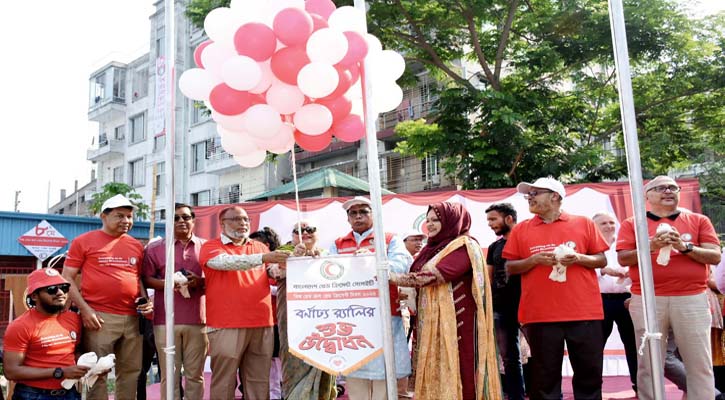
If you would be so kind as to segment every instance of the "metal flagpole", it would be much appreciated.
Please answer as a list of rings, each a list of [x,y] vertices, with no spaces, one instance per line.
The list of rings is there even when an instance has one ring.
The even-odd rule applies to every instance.
[[[166,192],[166,214],[165,229],[166,259],[164,287],[165,319],[165,332],[166,346],[163,350],[166,355],[165,369],[167,398],[173,398],[175,382],[174,376],[175,358],[174,327],[174,288],[173,275],[175,271],[174,236],[175,192],[175,170],[174,166],[175,154],[175,104],[176,82],[175,78],[176,48],[175,0],[165,0],[164,4],[165,30],[165,63],[163,75],[166,101],[165,105],[164,126],[166,141],[165,168]],[[156,69],[156,79],[160,79],[160,68]]]
[[[387,259],[387,252],[382,217],[382,203],[376,129],[376,115],[372,106],[372,85],[365,72],[370,63],[365,59],[361,69],[361,76],[363,92],[364,118],[366,133],[366,140],[367,158],[370,198],[372,205],[374,222],[375,252],[377,268],[378,285],[380,297],[383,334],[383,345],[386,379],[387,394],[388,400],[397,400],[397,385],[392,330],[392,321],[388,280],[389,265]],[[366,16],[366,0],[354,0],[354,6]]]
[[[660,342],[662,338],[656,318],[656,309],[648,233],[644,200],[644,194],[634,105],[630,73],[627,41],[622,0],[609,0],[609,9],[620,103],[620,110],[622,118],[629,175],[629,180],[633,203],[638,262],[641,284],[645,332],[641,349],[646,342],[649,351],[652,375],[652,380],[655,400],[664,399],[664,379],[662,365],[662,358]]]

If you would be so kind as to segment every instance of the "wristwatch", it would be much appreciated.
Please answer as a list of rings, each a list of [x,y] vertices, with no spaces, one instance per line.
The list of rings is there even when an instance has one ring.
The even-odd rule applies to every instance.
[[[54,369],[53,376],[54,379],[62,379],[64,375],[63,369],[59,367]]]
[[[691,252],[694,250],[694,246],[691,242],[687,242],[685,246],[686,248],[683,250],[679,252],[682,254],[686,254]]]

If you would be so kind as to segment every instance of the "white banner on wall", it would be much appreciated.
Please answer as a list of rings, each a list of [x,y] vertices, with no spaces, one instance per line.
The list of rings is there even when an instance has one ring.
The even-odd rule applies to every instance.
[[[307,363],[334,375],[347,375],[382,353],[382,333],[374,255],[337,255],[337,256],[290,258],[287,264],[287,295],[288,339],[290,352]]]

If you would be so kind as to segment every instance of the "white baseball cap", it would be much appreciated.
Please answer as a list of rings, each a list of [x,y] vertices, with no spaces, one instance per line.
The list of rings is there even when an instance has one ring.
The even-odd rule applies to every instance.
[[[101,208],[101,212],[102,212],[108,209],[113,209],[123,207],[128,207],[134,209],[134,210],[138,208],[129,201],[126,197],[120,194],[118,194],[106,200],[103,204]]]
[[[367,198],[361,196],[357,196],[355,197],[345,202],[344,202],[342,206],[345,211],[348,211],[352,206],[357,205],[366,205],[372,208],[372,204],[370,200]]]
[[[543,177],[538,179],[532,183],[523,182],[519,183],[516,188],[519,193],[525,194],[529,192],[533,188],[537,188],[548,189],[559,194],[562,199],[564,199],[566,195],[565,189],[562,183],[555,179],[551,177]]]
[[[403,237],[403,240],[406,240],[408,237],[421,236],[425,238],[427,235],[420,231],[416,229],[412,229],[408,231],[407,231]]]

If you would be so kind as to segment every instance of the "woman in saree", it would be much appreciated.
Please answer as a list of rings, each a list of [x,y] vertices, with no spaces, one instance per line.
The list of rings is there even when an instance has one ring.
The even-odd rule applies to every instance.
[[[302,360],[292,355],[288,350],[286,284],[284,270],[277,272],[277,316],[280,340],[280,356],[282,363],[282,391],[285,399],[304,400],[332,400],[337,397],[335,377],[309,365]],[[326,251],[317,247],[317,227],[309,221],[302,221],[294,226],[292,233],[295,257],[307,255],[311,256],[324,255]]]
[[[429,205],[426,220],[428,242],[418,255],[407,274],[391,274],[391,280],[398,285],[419,288],[418,299],[417,349],[415,400],[466,400],[503,399],[502,395],[495,343],[492,304],[489,280],[482,251],[476,240],[469,236],[471,221],[470,213],[460,204],[444,202]]]

